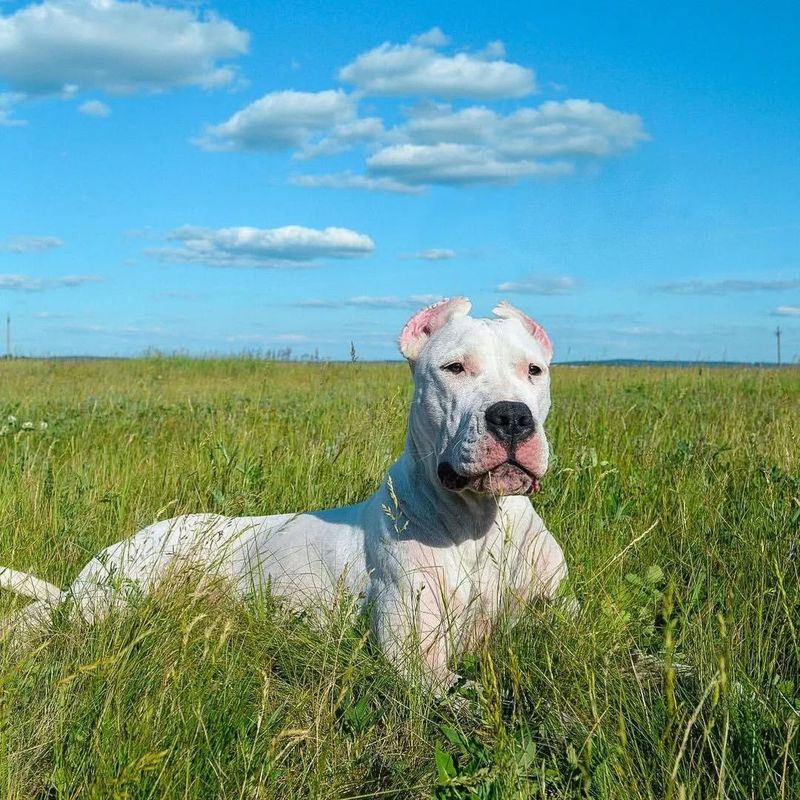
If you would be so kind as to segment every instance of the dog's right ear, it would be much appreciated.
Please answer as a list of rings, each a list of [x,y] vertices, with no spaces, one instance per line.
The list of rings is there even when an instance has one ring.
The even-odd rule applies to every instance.
[[[465,316],[471,308],[471,302],[465,297],[455,297],[442,300],[416,313],[405,326],[399,338],[399,347],[403,356],[412,362],[418,358],[429,338],[446,324],[452,317]]]

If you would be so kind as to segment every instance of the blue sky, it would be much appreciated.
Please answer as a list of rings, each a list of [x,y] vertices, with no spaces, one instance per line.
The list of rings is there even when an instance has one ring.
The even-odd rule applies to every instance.
[[[387,3],[145,4],[115,0],[55,0],[29,4],[0,0],[0,308],[12,316],[15,353],[132,355],[148,349],[214,353],[291,348],[294,354],[348,359],[352,340],[361,358],[397,358],[396,336],[412,311],[442,296],[467,295],[480,315],[507,298],[546,325],[561,360],[623,357],[754,360],[775,358],[774,329],[781,325],[785,361],[800,357],[800,73],[796,10],[789,4],[673,4],[659,11],[647,4]]]

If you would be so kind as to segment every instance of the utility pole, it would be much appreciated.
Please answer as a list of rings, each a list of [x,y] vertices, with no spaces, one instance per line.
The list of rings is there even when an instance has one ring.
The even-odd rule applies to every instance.
[[[781,367],[781,331],[780,327],[777,327],[775,332],[777,347],[777,365]]]
[[[6,358],[11,359],[11,322],[10,313],[7,313],[6,328]]]

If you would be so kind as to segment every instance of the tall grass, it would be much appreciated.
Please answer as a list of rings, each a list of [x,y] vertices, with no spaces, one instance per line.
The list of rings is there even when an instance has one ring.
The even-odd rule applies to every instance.
[[[515,627],[501,623],[488,644],[457,667],[478,685],[456,701],[435,700],[398,678],[367,637],[365,623],[342,605],[322,627],[287,611],[278,599],[239,602],[174,587],[91,629],[63,620],[32,651],[0,651],[0,796],[7,798],[531,798],[795,798],[800,796],[800,601],[798,551],[800,532],[800,374],[796,371],[561,368],[554,372],[554,408],[548,426],[556,457],[535,504],[565,548],[581,610],[575,619],[534,603]],[[98,549],[159,518],[196,510],[240,514],[274,513],[350,503],[369,495],[402,447],[410,388],[408,369],[399,365],[295,365],[244,359],[201,361],[156,358],[130,362],[9,362],[0,364],[0,560],[64,586]],[[17,597],[3,596],[2,614],[21,604]]]

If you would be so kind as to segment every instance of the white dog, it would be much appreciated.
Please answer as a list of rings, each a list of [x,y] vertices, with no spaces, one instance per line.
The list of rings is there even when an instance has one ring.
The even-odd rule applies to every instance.
[[[127,599],[146,593],[179,570],[228,582],[238,594],[246,595],[266,586],[300,605],[332,603],[342,588],[368,605],[374,635],[388,657],[403,666],[410,642],[419,649],[427,681],[441,688],[457,678],[447,665],[452,655],[485,636],[496,616],[535,595],[553,596],[567,571],[562,551],[529,502],[547,468],[549,449],[543,426],[550,406],[549,374],[552,346],[542,327],[506,302],[494,309],[496,320],[469,318],[470,301],[455,297],[418,312],[406,325],[400,337],[400,350],[410,363],[415,385],[405,449],[376,493],[358,505],[293,515],[233,518],[200,513],[158,522],[105,549],[85,566],[71,586],[63,591],[24,573],[0,569],[0,585],[36,598],[18,622],[39,628],[50,619],[54,606],[63,603],[90,623]]]

